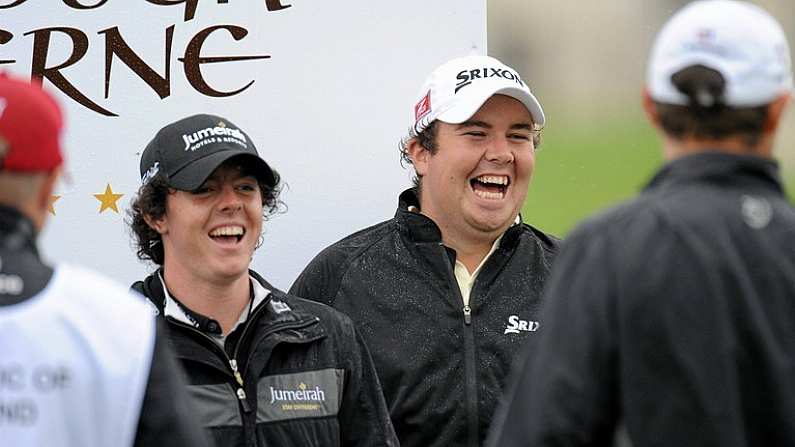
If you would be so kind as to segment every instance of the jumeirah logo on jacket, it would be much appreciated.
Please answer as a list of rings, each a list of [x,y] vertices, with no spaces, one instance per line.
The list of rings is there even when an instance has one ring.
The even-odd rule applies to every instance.
[[[338,414],[343,393],[345,372],[341,369],[323,369],[296,373],[272,375],[261,378],[258,384],[258,401],[257,420],[262,422],[302,418],[332,416]]]
[[[314,389],[308,387],[305,383],[301,382],[296,389],[277,389],[272,386],[270,387],[271,404],[278,402],[288,402],[309,403],[310,406],[312,403],[325,402],[325,392],[319,387],[315,385]],[[319,405],[315,404],[315,408],[319,407]]]

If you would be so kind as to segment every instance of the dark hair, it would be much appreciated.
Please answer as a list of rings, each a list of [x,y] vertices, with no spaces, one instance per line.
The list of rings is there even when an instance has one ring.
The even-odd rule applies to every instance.
[[[413,166],[413,162],[409,154],[408,149],[409,143],[415,138],[419,144],[433,155],[438,151],[438,145],[436,140],[438,125],[438,121],[434,120],[421,132],[417,133],[413,127],[409,129],[408,135],[400,140],[399,147],[401,162],[401,166],[405,167],[409,165]],[[419,193],[421,186],[421,177],[415,172],[412,178],[413,188]]]
[[[145,216],[147,216],[152,220],[158,220],[166,214],[166,204],[167,196],[176,191],[168,185],[165,175],[161,173],[152,178],[147,184],[141,186],[128,211],[128,222],[134,241],[137,257],[142,260],[148,260],[161,266],[164,261],[164,252],[161,235],[146,223]],[[274,186],[265,183],[261,178],[257,177],[258,184],[261,192],[263,209],[263,220],[267,220],[271,215],[286,210],[286,206],[279,198],[282,187],[279,174],[273,170]],[[233,159],[224,163],[240,168],[245,175],[255,175],[242,163]]]
[[[694,65],[683,69],[674,74],[671,79],[675,87],[689,99],[689,105],[678,105],[655,102],[661,126],[666,133],[677,139],[689,138],[718,140],[732,137],[742,137],[748,146],[755,146],[763,134],[765,123],[768,117],[768,106],[741,108],[726,106],[725,101],[726,80],[720,72],[701,65]]]
[[[434,120],[421,132],[417,133],[414,128],[410,128],[407,136],[401,139],[398,145],[400,153],[401,162],[401,166],[414,165],[408,152],[409,143],[414,139],[423,147],[433,155],[438,151],[437,137],[438,121]],[[419,193],[421,189],[421,176],[417,175],[416,170],[412,178],[413,188]],[[541,146],[541,131],[533,132],[533,140],[534,148],[537,149]]]

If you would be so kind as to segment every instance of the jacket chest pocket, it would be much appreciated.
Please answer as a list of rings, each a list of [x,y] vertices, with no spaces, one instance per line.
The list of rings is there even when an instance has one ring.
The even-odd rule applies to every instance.
[[[319,370],[296,373],[266,376],[259,379],[257,386],[257,424],[297,419],[312,418],[320,418],[338,415],[342,398],[344,379],[344,370],[338,369],[323,369]]]
[[[238,399],[232,386],[226,382],[221,384],[197,385],[189,385],[188,390],[203,427],[209,428],[226,427],[242,427],[242,421],[239,409]]]

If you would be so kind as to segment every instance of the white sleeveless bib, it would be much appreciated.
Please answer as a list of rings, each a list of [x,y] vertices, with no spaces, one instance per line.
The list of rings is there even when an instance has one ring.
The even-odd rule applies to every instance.
[[[140,411],[149,375],[154,345],[155,326],[152,312],[140,297],[135,296],[125,288],[93,272],[70,266],[58,266],[48,286],[35,297],[16,305],[0,306],[0,439],[3,446],[53,446],[86,447],[131,446],[134,441]]]

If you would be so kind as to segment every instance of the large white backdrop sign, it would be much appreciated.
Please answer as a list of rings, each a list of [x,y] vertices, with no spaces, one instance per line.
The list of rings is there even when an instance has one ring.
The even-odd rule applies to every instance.
[[[67,179],[59,186],[41,248],[46,258],[94,266],[128,284],[153,268],[136,260],[126,225],[128,207],[140,183],[138,168],[140,153],[160,126],[197,112],[222,115],[249,133],[262,156],[277,170],[288,185],[282,196],[289,209],[265,223],[264,245],[255,253],[253,266],[280,287],[288,287],[300,270],[320,249],[355,230],[392,216],[399,192],[408,185],[409,172],[400,166],[397,144],[408,128],[414,97],[427,72],[450,57],[486,51],[486,0],[406,0],[398,2],[347,0],[13,0],[0,0],[0,70],[43,77],[43,86],[56,94],[66,111]]]

